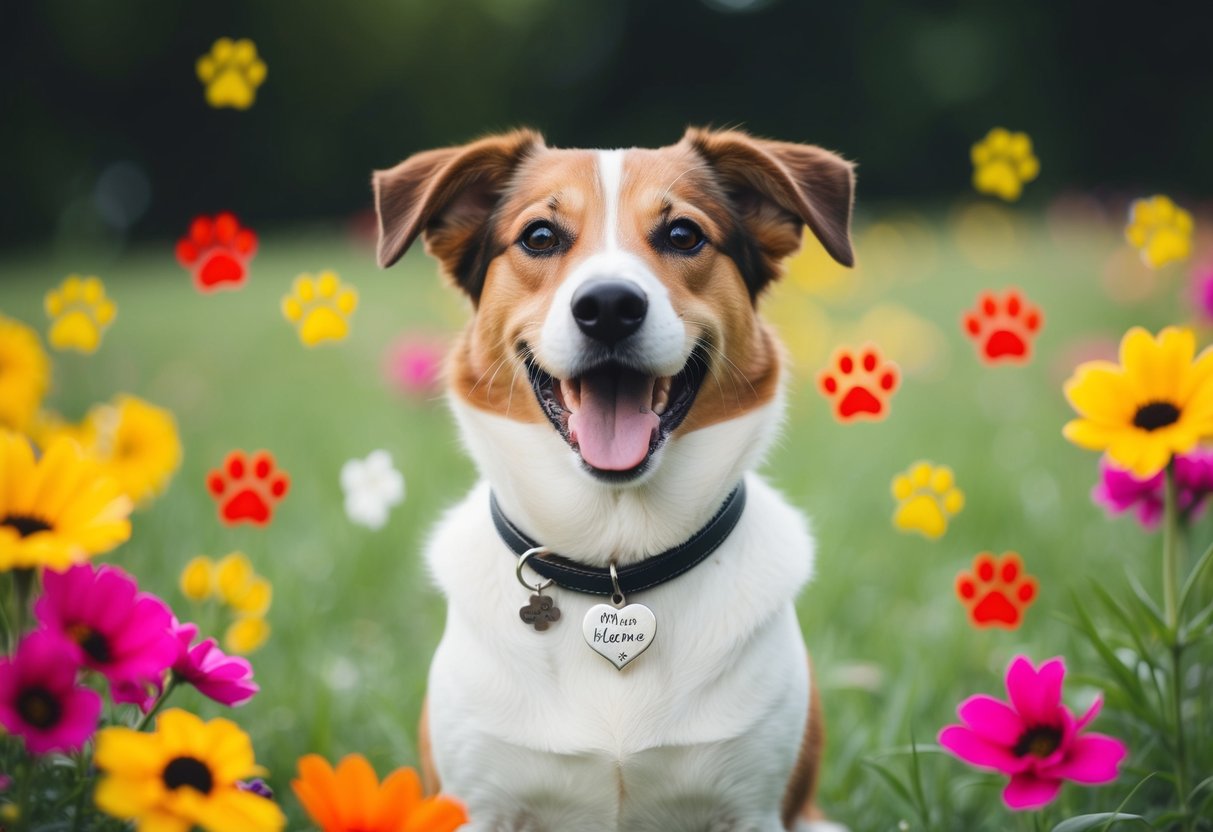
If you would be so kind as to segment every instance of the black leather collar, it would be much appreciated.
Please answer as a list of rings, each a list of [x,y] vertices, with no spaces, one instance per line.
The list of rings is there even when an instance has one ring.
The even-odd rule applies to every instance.
[[[730,494],[713,518],[693,536],[681,544],[647,559],[617,569],[619,588],[626,595],[655,587],[686,572],[707,558],[727,539],[742,515],[746,500],[745,483],[741,482]],[[613,594],[614,590],[609,569],[583,565],[558,555],[547,554],[530,558],[525,564],[543,577],[550,579],[563,588],[589,594],[608,596]],[[506,518],[495,496],[490,494],[491,517],[502,540],[518,557],[540,545],[522,532]]]

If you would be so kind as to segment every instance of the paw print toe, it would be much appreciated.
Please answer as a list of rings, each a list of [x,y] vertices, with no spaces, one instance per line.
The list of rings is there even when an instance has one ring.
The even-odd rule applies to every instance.
[[[301,342],[310,347],[328,341],[340,341],[349,334],[349,318],[357,308],[358,296],[355,288],[345,283],[333,272],[324,272],[315,278],[305,274],[296,278],[291,291],[282,301],[282,312],[287,321],[295,325]]]
[[[48,292],[44,299],[44,308],[52,323],[47,337],[51,346],[59,350],[72,350],[87,354],[93,352],[99,347],[103,334],[116,317],[116,305],[106,296],[104,286],[97,277],[91,276],[83,278],[71,274],[59,287]]]
[[[1025,363],[1030,360],[1032,342],[1043,326],[1043,313],[1015,289],[1008,289],[1001,298],[990,292],[983,292],[978,298],[976,306],[965,314],[963,324],[966,335],[972,339],[978,351],[979,358],[988,364],[1005,363]]]
[[[1034,602],[1038,589],[1037,580],[1025,571],[1021,557],[1016,552],[1008,552],[999,557],[983,551],[974,558],[972,571],[958,573],[956,580],[956,594],[968,613],[972,624],[980,628],[999,627],[1012,630],[1018,628],[1028,607]]]
[[[887,416],[889,400],[898,386],[899,376],[896,365],[885,361],[875,346],[868,346],[856,354],[844,348],[836,352],[831,369],[823,371],[819,377],[819,384],[823,393],[834,405],[836,419],[842,423],[862,419],[878,421]]]
[[[248,458],[243,451],[235,450],[228,455],[221,469],[210,472],[207,479],[208,490],[217,501],[221,520],[229,525],[245,522],[261,525],[270,523],[275,505],[286,495],[289,488],[289,476],[278,469],[272,455],[266,451],[260,451]]]
[[[930,539],[938,539],[946,532],[950,519],[964,508],[964,496],[962,491],[956,487],[952,470],[946,466],[935,466],[926,461],[916,463],[905,472],[896,476],[890,488],[897,503],[892,522],[899,530],[917,532]]]

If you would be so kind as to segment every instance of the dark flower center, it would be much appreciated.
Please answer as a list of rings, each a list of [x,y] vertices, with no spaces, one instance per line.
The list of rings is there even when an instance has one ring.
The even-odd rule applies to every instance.
[[[16,709],[24,722],[38,729],[48,729],[58,724],[62,716],[62,705],[56,697],[44,688],[39,686],[32,686],[21,690],[17,698]]]
[[[8,514],[0,519],[0,525],[14,528],[19,536],[23,538],[28,537],[37,532],[51,530],[52,526],[48,523],[34,516],[17,514]]]
[[[108,638],[103,634],[83,624],[73,624],[68,629],[68,634],[95,663],[102,664],[109,663],[113,657]]]
[[[1060,729],[1049,726],[1038,726],[1029,729],[1022,734],[1013,749],[1014,756],[1021,757],[1031,755],[1040,758],[1047,757],[1057,750],[1061,743],[1062,733]]]
[[[176,789],[186,785],[205,795],[209,794],[213,787],[213,778],[210,770],[205,763],[193,757],[181,756],[170,761],[163,771],[162,779],[166,787],[170,789]]]
[[[1137,427],[1149,431],[1153,431],[1172,424],[1178,421],[1180,414],[1179,409],[1171,403],[1158,401],[1149,403],[1139,407],[1133,419],[1133,424]]]

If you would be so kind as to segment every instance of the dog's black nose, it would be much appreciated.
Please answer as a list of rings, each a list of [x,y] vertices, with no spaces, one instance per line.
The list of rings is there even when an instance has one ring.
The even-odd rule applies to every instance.
[[[582,332],[587,336],[608,346],[613,346],[639,329],[647,312],[647,296],[634,282],[626,280],[598,279],[583,284],[574,294],[571,307],[573,316]]]

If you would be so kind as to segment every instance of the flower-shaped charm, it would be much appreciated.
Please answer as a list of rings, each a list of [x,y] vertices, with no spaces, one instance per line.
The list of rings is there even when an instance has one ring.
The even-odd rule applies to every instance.
[[[523,622],[534,627],[538,631],[544,631],[548,629],[551,623],[558,621],[561,616],[561,612],[556,606],[553,597],[536,594],[531,594],[530,603],[520,609],[520,617]]]

